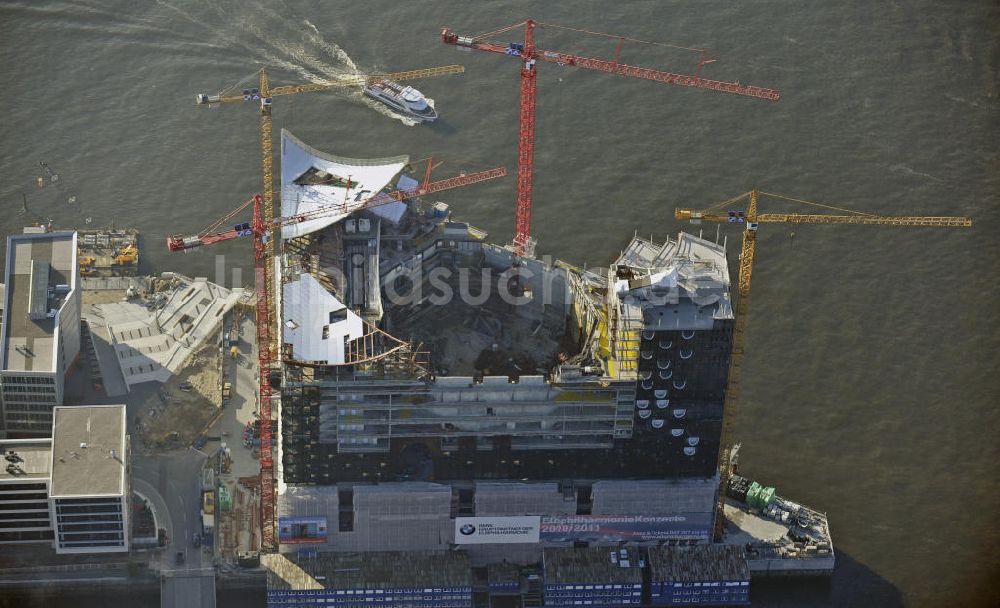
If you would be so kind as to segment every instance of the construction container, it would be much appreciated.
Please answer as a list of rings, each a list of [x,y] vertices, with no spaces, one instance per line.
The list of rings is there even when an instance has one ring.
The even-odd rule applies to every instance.
[[[746,494],[745,502],[750,507],[755,508],[759,507],[759,496],[762,486],[757,482],[755,481],[750,484]]]
[[[727,490],[727,495],[732,498],[741,502],[746,502],[747,494],[750,487],[750,482],[747,478],[737,475],[735,475],[730,478]]]
[[[761,509],[767,508],[773,500],[775,495],[775,487],[765,487],[767,488],[762,488],[758,496],[758,501]]]
[[[222,512],[229,512],[232,508],[232,497],[231,493],[227,487],[223,485],[219,485],[219,505]]]

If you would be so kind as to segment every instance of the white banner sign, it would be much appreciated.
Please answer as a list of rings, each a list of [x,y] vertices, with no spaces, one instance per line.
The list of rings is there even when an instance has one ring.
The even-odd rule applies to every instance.
[[[455,521],[455,544],[499,544],[522,543],[535,543],[539,542],[540,516],[515,516],[513,517],[457,517]]]

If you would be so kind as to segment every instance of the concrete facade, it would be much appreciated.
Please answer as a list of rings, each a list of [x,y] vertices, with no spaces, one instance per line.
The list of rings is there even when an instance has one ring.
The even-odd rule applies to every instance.
[[[5,472],[0,473],[0,544],[51,543],[57,553],[86,553],[125,552],[129,551],[130,494],[129,438],[125,431],[126,409],[124,405],[101,406],[61,406],[54,408],[52,439],[0,440],[0,447],[5,457]]]
[[[0,472],[0,545],[13,544],[51,542],[53,538],[53,528],[48,499],[51,467],[51,439],[20,439],[16,440],[0,440],[0,449],[4,456],[4,470]]]
[[[55,545],[57,553],[127,552],[129,547],[130,504],[128,438],[126,431],[126,410],[125,405],[57,407],[54,414],[50,495],[51,511],[55,517]]]
[[[8,236],[5,272],[4,316],[0,346],[0,436],[48,436],[52,427],[52,409],[63,403],[65,378],[79,354],[81,301],[75,232],[49,232]]]

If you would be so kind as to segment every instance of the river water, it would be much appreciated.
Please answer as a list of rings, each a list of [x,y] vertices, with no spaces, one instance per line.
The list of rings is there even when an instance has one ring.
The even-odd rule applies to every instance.
[[[214,276],[218,254],[250,280],[247,242],[184,256],[167,254],[162,239],[167,233],[194,233],[260,189],[256,110],[252,107],[195,108],[193,95],[248,81],[265,65],[275,84],[315,81],[356,69],[369,72],[463,63],[467,73],[418,82],[444,117],[432,126],[408,126],[352,93],[315,93],[275,99],[275,134],[285,127],[316,148],[351,157],[402,155],[445,160],[436,176],[506,165],[512,177],[437,196],[459,215],[507,242],[513,230],[518,94],[517,63],[506,57],[458,51],[438,41],[441,25],[465,34],[494,30],[531,16],[539,21],[710,50],[720,60],[704,67],[704,76],[777,88],[784,94],[778,104],[704,91],[695,91],[551,64],[539,66],[534,226],[539,251],[576,263],[606,264],[636,231],[662,238],[683,228],[672,216],[675,206],[704,207],[754,188],[880,213],[973,216],[972,230],[768,225],[760,231],[738,431],[744,473],[776,486],[781,494],[828,512],[840,560],[831,583],[781,582],[755,585],[756,606],[967,606],[1000,604],[997,458],[999,242],[1000,10],[994,1],[902,0],[706,2],[353,2],[229,0],[0,1],[0,108],[0,223],[7,234],[37,219],[65,226],[133,225],[143,231],[143,270]],[[614,41],[548,27],[537,33],[540,48],[611,57]],[[621,60],[687,72],[697,56],[675,49],[626,42]],[[739,232],[723,227],[735,263]],[[794,209],[769,200],[768,210]]]

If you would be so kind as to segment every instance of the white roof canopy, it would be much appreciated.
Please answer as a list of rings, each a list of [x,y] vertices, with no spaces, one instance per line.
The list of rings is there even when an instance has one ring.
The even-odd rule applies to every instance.
[[[359,208],[362,202],[381,191],[408,162],[410,158],[406,155],[374,159],[354,159],[339,157],[321,152],[303,143],[284,128],[281,133],[281,215],[285,217],[329,208],[332,212],[319,218],[282,227],[282,238],[292,238],[305,235],[337,222]],[[311,173],[311,179],[305,180],[299,179]]]
[[[292,357],[297,360],[333,364],[345,363],[345,343],[362,336],[364,332],[362,319],[326,290],[312,275],[303,273],[297,280],[283,284],[283,343],[292,344]]]

